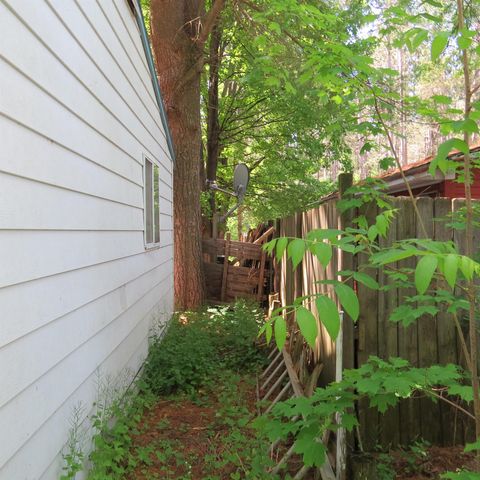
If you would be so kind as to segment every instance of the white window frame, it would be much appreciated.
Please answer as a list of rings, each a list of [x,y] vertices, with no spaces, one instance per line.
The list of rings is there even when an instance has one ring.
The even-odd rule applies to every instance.
[[[154,179],[155,171],[157,171],[158,177],[158,186],[160,183],[160,177],[159,179],[160,169],[158,163],[154,160],[143,154],[143,197],[144,205],[143,209],[144,215],[144,243],[145,249],[159,248],[161,239],[160,218],[160,210],[158,207],[157,216],[157,220],[155,217],[155,190],[154,186],[155,184]],[[147,162],[151,164],[150,192],[151,204],[151,219],[150,217],[152,231],[151,234],[151,241],[149,241],[150,233],[147,227],[147,212],[149,209],[147,203],[149,200],[147,196],[148,195],[147,186]],[[160,202],[160,196],[158,191],[158,202]]]

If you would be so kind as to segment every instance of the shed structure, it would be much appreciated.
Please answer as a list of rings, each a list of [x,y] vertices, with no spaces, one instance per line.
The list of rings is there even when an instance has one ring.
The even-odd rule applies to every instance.
[[[402,167],[404,174],[410,185],[415,196],[420,197],[429,197],[434,198],[438,197],[449,198],[463,198],[465,194],[463,182],[458,181],[459,173],[451,172],[444,174],[439,171],[433,176],[429,172],[430,165],[434,157],[430,156],[416,162],[408,164]],[[408,191],[400,172],[398,169],[395,169],[380,176],[380,177],[386,184],[388,194],[395,196],[408,196]],[[472,170],[473,176],[473,180],[471,188],[473,198],[480,199],[480,169],[475,168]],[[463,162],[463,154],[457,151],[453,151],[448,156],[449,160]],[[473,158],[477,158],[480,153],[480,145],[474,145],[470,151]]]
[[[126,0],[3,0],[0,9],[0,237],[0,480],[52,480],[60,477],[64,449],[75,409],[81,412],[80,421],[87,419],[94,402],[99,399],[99,384],[112,382],[121,377],[124,385],[129,383],[146,357],[150,328],[165,323],[173,310],[172,148],[139,6]]]

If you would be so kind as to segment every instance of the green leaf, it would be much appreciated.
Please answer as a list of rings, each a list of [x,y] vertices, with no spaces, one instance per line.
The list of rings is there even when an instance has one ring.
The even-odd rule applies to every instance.
[[[276,318],[275,325],[275,339],[277,346],[279,350],[282,350],[285,344],[287,335],[287,328],[285,319],[280,316]]]
[[[280,261],[283,255],[288,244],[288,238],[286,237],[282,237],[277,239],[277,241],[275,249],[275,255],[277,260]]]
[[[475,269],[475,264],[473,260],[468,257],[462,256],[460,260],[460,269],[462,272],[466,280],[472,280],[474,271]]]
[[[316,340],[318,333],[318,329],[317,322],[314,315],[310,311],[304,307],[298,307],[296,314],[296,320],[302,334],[311,348],[314,349]]]
[[[425,293],[429,286],[433,276],[438,264],[438,258],[432,255],[428,255],[421,258],[416,267],[415,272],[415,284],[417,291],[421,294]]]
[[[376,290],[380,289],[379,288],[379,284],[371,277],[369,275],[362,272],[355,272],[353,275],[354,279],[359,282],[371,289]]]
[[[271,322],[268,322],[266,325],[266,340],[267,344],[271,344],[270,343],[272,336],[273,331]]]
[[[448,96],[442,95],[434,95],[431,97],[436,103],[448,105],[452,103],[452,98]]]
[[[349,316],[355,321],[357,321],[359,314],[359,302],[356,294],[353,289],[349,286],[344,284],[340,284],[335,286],[335,291],[338,297],[341,304]]]
[[[332,248],[330,244],[323,242],[317,242],[310,245],[310,250],[317,258],[324,268],[326,267],[330,261],[332,257]]]
[[[472,402],[473,400],[473,389],[471,385],[460,385],[456,384],[448,387],[448,394],[451,395],[457,395],[463,400],[467,402]]]
[[[262,248],[268,253],[271,254],[274,248],[277,241],[277,239],[272,239],[272,240],[264,244]]]
[[[444,274],[447,282],[453,290],[455,285],[457,276],[458,266],[458,258],[455,254],[450,254],[445,257],[444,264]]]
[[[370,242],[373,242],[376,238],[378,236],[379,232],[376,225],[373,225],[369,227],[367,235]]]
[[[464,451],[467,453],[469,452],[476,451],[480,451],[480,439],[479,439],[475,442],[466,444]]]
[[[431,59],[433,63],[438,59],[445,49],[448,43],[449,37],[449,32],[443,32],[439,33],[434,39],[432,43],[431,50]]]
[[[380,413],[385,413],[389,407],[395,406],[398,402],[398,398],[395,394],[391,393],[383,393],[370,398],[370,407],[374,408],[377,407]]]
[[[305,252],[305,244],[304,240],[300,239],[293,239],[289,244],[287,248],[288,257],[292,259],[293,267],[294,269],[298,266],[302,259]]]
[[[378,231],[382,237],[385,237],[388,229],[388,221],[386,217],[382,214],[383,215],[378,215],[376,218],[376,224],[375,224]]]
[[[469,149],[467,144],[463,140],[456,138],[452,138],[439,145],[437,152],[437,154],[430,164],[429,169],[429,174],[434,175],[437,168],[438,168],[444,173],[448,170],[449,166],[446,160],[452,150],[457,149],[463,153],[467,153]]]
[[[472,40],[469,38],[461,36],[457,38],[457,44],[460,49],[464,50],[469,48],[472,43]]]
[[[340,327],[340,319],[337,306],[329,297],[323,296],[319,296],[316,300],[316,304],[320,321],[324,325],[332,340],[335,341],[338,335]]]
[[[308,466],[316,466],[320,467],[325,461],[325,457],[326,449],[321,440],[317,439],[319,434],[318,430],[319,426],[313,425],[303,429],[295,442],[294,447],[295,452],[303,455],[303,463]]]
[[[428,37],[428,32],[425,30],[421,29],[413,38],[411,44],[412,48],[411,51],[413,52],[418,49],[418,48]]]
[[[394,248],[390,248],[390,249],[378,252],[372,255],[372,262],[378,265],[383,265],[395,262],[411,257],[416,254],[417,250],[413,248],[407,249],[408,250]]]

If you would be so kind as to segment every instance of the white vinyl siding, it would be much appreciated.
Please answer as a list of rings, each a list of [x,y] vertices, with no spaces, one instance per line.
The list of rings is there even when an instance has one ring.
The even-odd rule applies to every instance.
[[[67,439],[70,419],[76,404],[85,406],[85,419],[97,396],[96,383],[99,376],[111,377],[128,372],[135,373],[146,357],[150,327],[166,322],[173,311],[172,164],[136,22],[126,0],[6,0],[0,3],[0,206],[0,444],[0,479],[58,480],[62,466],[62,450]],[[157,202],[152,205],[153,248],[145,250],[145,205],[144,158],[150,159],[157,173]]]

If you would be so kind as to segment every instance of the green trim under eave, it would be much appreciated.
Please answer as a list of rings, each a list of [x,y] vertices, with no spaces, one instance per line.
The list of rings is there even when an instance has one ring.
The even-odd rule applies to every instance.
[[[159,109],[160,115],[165,132],[168,146],[172,161],[175,162],[175,156],[174,147],[163,102],[162,96],[154,63],[151,49],[146,29],[141,6],[141,0],[137,0],[137,4],[135,9],[137,22],[140,30],[142,42],[150,71],[152,83]]]

